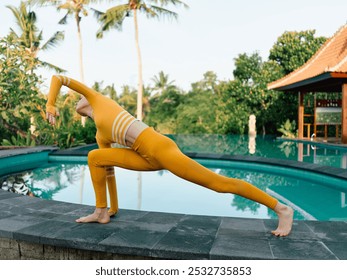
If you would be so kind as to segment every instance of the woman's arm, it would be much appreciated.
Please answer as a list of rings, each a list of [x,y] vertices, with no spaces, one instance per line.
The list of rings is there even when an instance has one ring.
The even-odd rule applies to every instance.
[[[81,83],[73,79],[63,76],[57,75],[53,75],[51,81],[50,88],[46,105],[46,117],[50,124],[54,125],[56,121],[55,118],[59,115],[57,111],[55,106],[56,100],[62,86],[64,85],[77,92],[84,96],[86,98],[81,98],[90,103],[90,101],[97,92]]]
[[[55,105],[57,96],[58,95],[63,84],[61,79],[54,75],[55,76],[52,76],[50,87],[48,95],[48,99],[46,105],[46,118],[49,122],[50,124],[55,125],[56,119],[55,121],[55,117],[59,115],[59,114],[56,109]]]

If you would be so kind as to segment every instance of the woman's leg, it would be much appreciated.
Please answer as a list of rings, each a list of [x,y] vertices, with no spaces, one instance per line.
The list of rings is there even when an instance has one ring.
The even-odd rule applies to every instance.
[[[144,171],[152,171],[161,169],[159,166],[150,164],[147,160],[131,149],[124,148],[109,148],[105,149],[97,149],[88,153],[88,163],[90,171],[96,199],[96,209],[106,209],[107,205],[106,184],[107,179],[114,176],[114,174],[109,167],[119,167],[131,170]],[[76,220],[78,222],[92,222],[107,223],[109,220],[109,214],[105,215],[106,212],[104,210],[99,213],[97,211],[90,215]],[[115,185],[114,188],[109,186],[111,205],[110,211],[118,211],[118,204],[114,198],[116,194],[116,189]],[[115,191],[113,195],[112,189]],[[113,183],[111,178],[111,184]],[[113,184],[116,184],[115,180]]]
[[[108,166],[110,167],[105,167],[106,172],[106,176],[107,186],[109,194],[110,202],[110,209],[108,210],[109,216],[113,216],[117,214],[118,210],[118,200],[117,189],[116,184],[115,171],[113,166]]]
[[[167,169],[176,175],[191,182],[221,193],[231,193],[236,194],[263,204],[272,209],[274,209],[278,201],[268,194],[249,183],[239,179],[230,178],[217,174],[188,157],[182,153],[174,141],[152,130],[147,130],[139,137],[143,139],[137,149],[136,142],[135,143],[135,148],[142,157],[147,157],[150,163],[158,165],[163,169]]]
[[[280,203],[274,198],[265,192],[245,181],[233,178],[229,178],[215,173],[183,154],[177,146],[176,143],[167,137],[160,134],[151,129],[148,129],[141,134],[139,138],[135,143],[133,148],[144,157],[148,158],[148,161],[170,171],[176,175],[182,178],[220,193],[233,193],[260,203],[268,207],[273,210],[278,214],[280,221],[278,229],[272,232],[273,234],[283,236],[289,234],[292,223],[292,209]]]

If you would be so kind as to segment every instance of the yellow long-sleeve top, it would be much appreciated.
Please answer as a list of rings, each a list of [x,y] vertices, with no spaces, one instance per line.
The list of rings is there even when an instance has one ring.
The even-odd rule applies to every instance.
[[[56,116],[56,110],[55,105],[57,96],[59,93],[62,86],[64,85],[86,97],[93,110],[93,117],[97,128],[96,139],[100,147],[101,146],[106,147],[113,143],[117,143],[122,145],[126,145],[126,141],[125,139],[126,133],[131,124],[136,120],[133,116],[121,107],[118,103],[94,90],[75,80],[65,76],[55,75],[52,78],[46,106],[46,111]]]

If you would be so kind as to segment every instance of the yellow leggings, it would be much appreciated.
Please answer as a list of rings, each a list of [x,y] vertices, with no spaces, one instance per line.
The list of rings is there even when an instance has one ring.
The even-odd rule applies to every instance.
[[[107,167],[115,166],[127,169],[139,171],[151,171],[165,169],[182,178],[220,193],[233,193],[258,202],[272,209],[276,206],[277,200],[258,188],[240,179],[230,178],[217,174],[201,165],[183,154],[174,142],[169,138],[156,132],[149,126],[139,135],[131,149],[125,148],[114,148],[98,149],[91,151],[88,155],[88,162],[96,197],[96,207],[102,208],[107,207],[106,186],[107,176],[112,176],[112,171]],[[118,207],[115,186],[110,190],[111,210],[117,213]]]

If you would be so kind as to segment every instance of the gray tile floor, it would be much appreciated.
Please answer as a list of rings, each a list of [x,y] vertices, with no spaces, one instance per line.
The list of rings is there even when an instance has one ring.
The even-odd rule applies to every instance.
[[[125,210],[121,210],[116,217],[112,218],[110,223],[105,225],[97,224],[78,224],[74,220],[82,215],[88,214],[95,209],[90,206],[43,200],[38,198],[17,195],[0,190],[0,237],[4,237],[28,242],[100,252],[104,252],[164,259],[281,259],[327,260],[347,259],[347,222],[295,221],[292,233],[289,237],[280,238],[272,236],[270,230],[277,226],[277,220],[246,219],[223,217],[185,215],[165,213]]]

